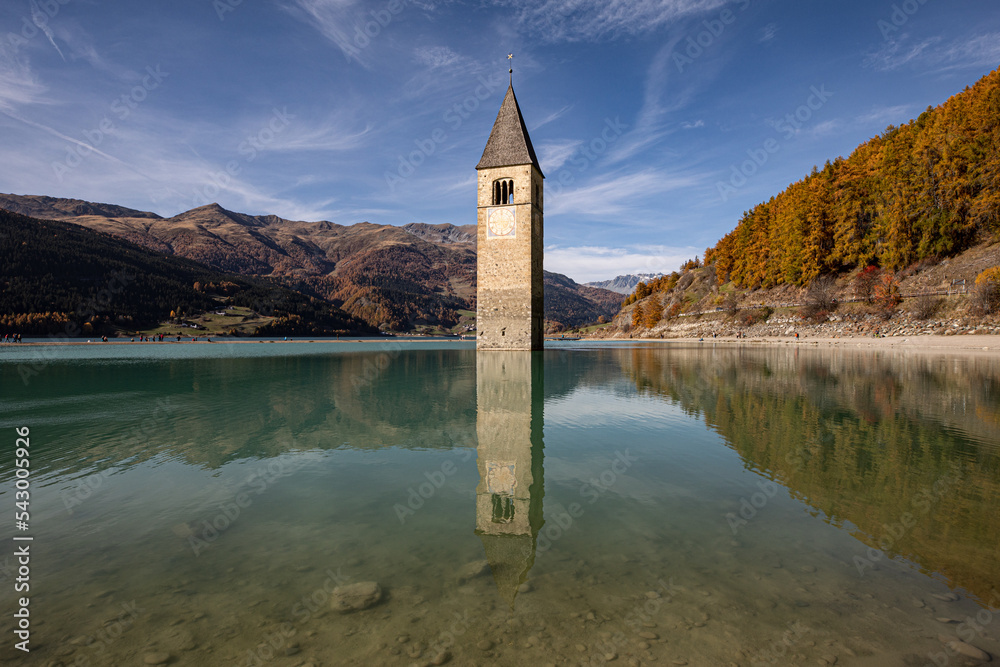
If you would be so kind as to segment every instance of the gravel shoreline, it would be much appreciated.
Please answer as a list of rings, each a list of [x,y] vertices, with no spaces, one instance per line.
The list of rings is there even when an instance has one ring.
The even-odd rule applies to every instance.
[[[769,345],[885,349],[894,349],[910,351],[980,352],[987,351],[995,353],[1000,352],[1000,336],[990,335],[970,335],[954,336],[932,335],[874,337],[856,336],[842,336],[832,337],[804,334],[800,334],[800,338],[771,336],[766,336],[747,338],[737,338],[733,336],[681,337],[639,337],[628,339],[636,342],[676,344],[705,343],[724,343],[740,345]],[[605,340],[622,340],[618,338]]]

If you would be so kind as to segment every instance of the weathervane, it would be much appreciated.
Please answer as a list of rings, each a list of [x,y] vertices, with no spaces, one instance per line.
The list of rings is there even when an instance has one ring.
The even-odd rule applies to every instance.
[[[514,56],[511,52],[507,57],[510,62],[510,66],[509,70],[510,80],[511,86],[512,84],[512,60]]]

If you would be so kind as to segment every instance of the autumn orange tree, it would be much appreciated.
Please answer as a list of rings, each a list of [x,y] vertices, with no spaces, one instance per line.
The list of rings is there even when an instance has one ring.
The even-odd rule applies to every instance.
[[[1000,310],[1000,265],[981,272],[977,277],[972,294],[972,308],[975,313],[981,315],[988,315]]]
[[[644,325],[648,328],[652,328],[656,326],[663,317],[663,307],[659,297],[653,297],[647,304],[644,310]]]
[[[627,297],[623,303],[623,307],[629,305],[647,297],[651,294],[669,291],[675,287],[680,278],[680,274],[675,271],[670,274],[662,276],[646,282],[641,282],[637,284],[634,292]]]
[[[874,289],[874,303],[883,311],[888,312],[894,309],[902,300],[900,292],[900,286],[898,278],[892,272],[885,272],[879,278]]]
[[[638,327],[643,326],[645,319],[644,311],[641,302],[634,307],[632,314],[632,327]]]
[[[623,306],[630,305],[648,296],[652,291],[649,285],[644,282],[639,282],[636,286],[634,292],[627,297],[623,302]]]
[[[856,298],[870,303],[873,298],[875,288],[881,275],[881,271],[878,267],[869,265],[856,276],[854,282],[854,290]]]

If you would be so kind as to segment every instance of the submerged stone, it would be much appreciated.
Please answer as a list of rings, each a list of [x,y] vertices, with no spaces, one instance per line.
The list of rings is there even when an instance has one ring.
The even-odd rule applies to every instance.
[[[331,596],[331,605],[334,610],[343,614],[366,609],[378,603],[382,596],[382,590],[378,583],[371,581],[342,586],[334,589]]]
[[[448,651],[443,651],[431,660],[431,664],[436,666],[445,664],[451,660],[451,653]]]
[[[959,600],[959,596],[953,592],[949,592],[944,594],[932,594],[932,596],[940,600],[945,601],[955,601]]]
[[[484,575],[490,571],[488,560],[478,560],[465,564],[458,572],[457,578],[459,584],[463,584],[471,580]]]
[[[941,634],[938,638],[951,649],[961,655],[978,660],[983,662],[987,662],[991,661],[991,656],[984,651],[970,644]]]

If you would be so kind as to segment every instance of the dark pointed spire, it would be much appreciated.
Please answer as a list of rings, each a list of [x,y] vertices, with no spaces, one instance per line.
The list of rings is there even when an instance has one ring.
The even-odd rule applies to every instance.
[[[503,600],[507,602],[512,611],[516,597],[519,591],[519,586],[525,582],[535,560],[537,544],[536,538],[529,534],[523,535],[491,534],[480,533],[480,535],[497,590]]]
[[[542,173],[511,84],[508,89],[480,161],[475,169],[531,164]]]

